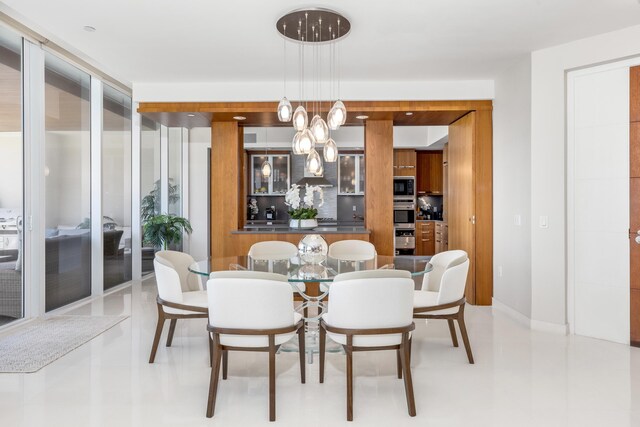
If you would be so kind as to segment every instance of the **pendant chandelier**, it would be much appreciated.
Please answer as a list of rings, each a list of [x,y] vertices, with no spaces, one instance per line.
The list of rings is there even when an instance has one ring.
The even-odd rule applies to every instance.
[[[323,162],[336,162],[338,158],[338,149],[336,143],[331,136],[331,131],[336,130],[346,122],[347,112],[345,105],[340,99],[340,81],[337,70],[336,59],[337,55],[336,42],[349,33],[351,24],[345,17],[332,10],[316,8],[293,11],[281,17],[276,24],[276,28],[283,36],[284,65],[283,96],[277,108],[278,119],[282,122],[291,122],[296,131],[292,143],[292,152],[296,155],[306,155],[305,168],[309,173],[321,176],[324,170]],[[298,105],[294,110],[286,95],[287,81],[286,45],[289,40],[298,44],[299,98]],[[329,109],[325,119],[322,115],[323,104],[322,69],[326,62],[321,59],[323,50],[329,54],[328,66],[330,89],[328,98],[334,102]],[[312,57],[312,71],[311,84],[313,88],[313,94],[310,101],[305,95],[306,82],[305,65],[305,52],[311,49]],[[309,108],[311,108],[312,118],[309,122]],[[322,156],[318,152],[323,145]]]

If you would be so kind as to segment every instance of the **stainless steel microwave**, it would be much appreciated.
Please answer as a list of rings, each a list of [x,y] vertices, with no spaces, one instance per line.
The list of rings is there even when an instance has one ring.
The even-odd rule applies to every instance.
[[[396,202],[394,205],[394,211],[393,215],[394,221],[394,227],[404,229],[415,229],[415,204],[410,202],[408,203],[400,203]]]
[[[393,187],[394,195],[394,199],[411,199],[416,197],[415,189],[415,177],[394,177]]]

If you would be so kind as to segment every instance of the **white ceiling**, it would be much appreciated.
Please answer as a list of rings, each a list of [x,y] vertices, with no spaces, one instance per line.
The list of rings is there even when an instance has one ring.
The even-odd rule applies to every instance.
[[[282,39],[274,27],[276,20],[287,11],[310,5],[332,8],[346,15],[352,21],[352,33],[340,43],[343,80],[428,80],[493,78],[504,62],[534,50],[640,23],[640,5],[637,0],[359,0],[303,2],[288,0],[239,0],[227,1],[201,0],[3,0],[3,9],[54,40],[83,54],[108,72],[131,82],[240,81],[266,81],[282,79]],[[291,76],[295,75],[295,49],[289,45]],[[97,32],[90,33],[83,30],[84,25],[96,26]]]

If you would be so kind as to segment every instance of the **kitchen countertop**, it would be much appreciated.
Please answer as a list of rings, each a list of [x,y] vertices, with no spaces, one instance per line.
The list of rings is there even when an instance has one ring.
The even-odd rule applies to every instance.
[[[416,222],[446,222],[443,220],[438,220],[430,219],[432,220],[420,219],[416,219]]]
[[[366,229],[364,226],[326,225],[321,224],[317,227],[312,229],[307,229],[291,228],[286,224],[275,224],[271,225],[252,225],[240,230],[232,231],[232,234],[370,234],[370,230]]]

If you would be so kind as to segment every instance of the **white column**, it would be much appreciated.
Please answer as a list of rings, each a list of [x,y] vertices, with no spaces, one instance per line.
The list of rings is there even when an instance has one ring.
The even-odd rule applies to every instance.
[[[132,140],[131,167],[132,179],[131,183],[132,209],[132,219],[131,223],[132,233],[132,278],[138,281],[141,277],[141,250],[142,242],[140,213],[141,193],[141,116],[138,112],[138,102],[132,103]]]
[[[23,90],[24,114],[23,118],[24,146],[24,186],[25,190],[23,228],[23,264],[25,297],[25,317],[36,317],[45,313],[45,204],[45,111],[44,52],[39,46],[25,40],[23,54]]]
[[[168,128],[161,124],[160,141],[160,166],[161,198],[160,214],[164,214],[168,213],[168,209],[169,203],[168,198],[169,194],[168,189],[169,167],[169,159],[168,132]]]
[[[91,280],[92,296],[102,295],[104,290],[103,262],[104,258],[103,241],[102,198],[102,141],[103,119],[103,82],[92,76],[91,81],[91,174]]]
[[[181,172],[182,180],[181,196],[182,204],[182,217],[189,219],[189,144],[189,130],[185,128],[182,128],[181,148],[182,156]],[[183,251],[189,254],[190,239],[189,235],[185,233],[183,236]]]

